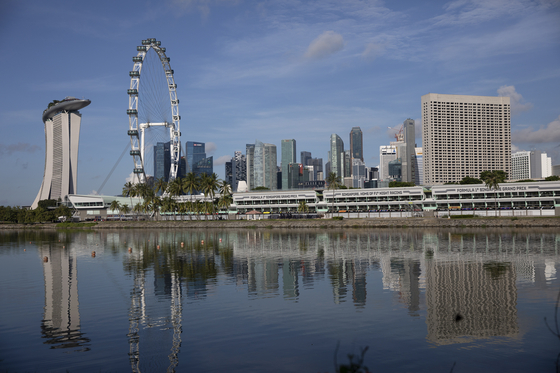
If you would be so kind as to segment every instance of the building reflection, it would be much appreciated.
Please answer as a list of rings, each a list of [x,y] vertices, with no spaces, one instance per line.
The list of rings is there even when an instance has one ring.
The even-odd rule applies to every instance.
[[[498,336],[513,337],[518,335],[519,331],[516,306],[517,302],[516,275],[515,268],[512,263],[496,262],[472,262],[468,261],[440,262],[431,259],[426,261],[426,293],[427,313],[426,322],[428,330],[427,339],[437,344],[461,343],[476,339]]]
[[[81,331],[78,292],[78,280],[76,254],[62,244],[46,243],[39,246],[39,253],[41,258],[48,258],[42,262],[43,267],[45,290],[45,300],[44,315],[41,325],[41,332],[46,344],[50,344],[52,349],[76,348],[85,351],[89,350],[88,346],[90,341]]]
[[[139,238],[126,238],[135,241],[134,253],[126,267],[135,273],[138,281],[132,296],[131,317],[139,323],[131,326],[131,336],[140,336],[142,327],[156,324],[153,319],[168,320],[171,312],[175,341],[180,341],[182,301],[193,302],[204,301],[220,283],[237,286],[252,298],[277,297],[296,302],[319,283],[327,282],[335,305],[350,301],[357,309],[366,308],[369,298],[376,299],[377,283],[372,283],[371,273],[379,272],[383,290],[394,298],[411,317],[426,316],[427,339],[434,344],[450,344],[497,336],[516,338],[519,334],[517,310],[517,282],[528,281],[546,288],[556,276],[556,256],[560,245],[558,235],[525,233],[517,234],[466,232],[461,233],[384,230],[365,232],[299,232],[275,230],[208,231],[150,232]],[[173,306],[165,315],[147,315],[145,279],[153,268],[153,293],[160,301],[169,300]],[[155,243],[161,245],[161,250],[155,250]]]

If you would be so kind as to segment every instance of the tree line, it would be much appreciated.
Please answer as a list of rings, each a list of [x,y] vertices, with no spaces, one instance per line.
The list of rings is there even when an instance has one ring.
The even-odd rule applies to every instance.
[[[192,172],[183,177],[167,182],[163,178],[155,180],[152,187],[146,183],[137,183],[127,182],[122,189],[122,195],[130,198],[130,205],[122,204],[115,200],[110,204],[110,210],[119,211],[122,216],[134,212],[138,218],[138,214],[149,214],[157,219],[160,213],[186,214],[190,213],[198,218],[200,214],[216,214],[216,209],[226,209],[233,203],[231,186],[225,181],[219,179],[216,173],[209,175],[204,173],[199,176]],[[182,195],[190,195],[190,202],[178,202],[175,198]],[[194,194],[204,193],[205,201],[194,199]],[[143,202],[132,204],[132,197],[139,197]],[[219,192],[218,198],[215,193]]]
[[[38,202],[38,207],[33,210],[26,208],[17,206],[13,207],[9,206],[0,206],[0,221],[4,222],[21,224],[40,223],[53,222],[58,221],[60,217],[64,217],[65,220],[72,216],[72,210],[66,206],[62,205],[57,206],[58,202],[52,199],[50,200],[43,200]]]

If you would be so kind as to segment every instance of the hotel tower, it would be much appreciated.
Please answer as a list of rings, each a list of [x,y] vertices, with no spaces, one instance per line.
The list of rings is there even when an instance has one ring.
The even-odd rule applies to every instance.
[[[69,194],[75,194],[77,190],[77,176],[79,136],[81,120],[81,115],[77,110],[89,105],[92,101],[67,97],[61,101],[54,101],[44,112],[42,117],[45,133],[45,164],[43,181],[40,190],[31,207],[33,209],[37,208],[39,201],[51,199],[57,200],[62,199]]]

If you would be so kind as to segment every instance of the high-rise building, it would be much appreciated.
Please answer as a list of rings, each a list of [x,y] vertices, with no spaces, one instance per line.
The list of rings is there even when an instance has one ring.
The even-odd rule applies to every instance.
[[[305,166],[310,165],[309,161],[312,159],[311,152],[303,151],[300,154],[300,160],[302,165]]]
[[[335,173],[337,177],[340,177],[341,181],[344,177],[344,164],[343,166],[344,158],[344,144],[341,138],[336,134],[332,134],[330,140],[329,163],[330,161],[330,172]],[[328,175],[324,176],[328,178]]]
[[[281,141],[281,158],[282,180],[282,190],[292,189],[294,185],[289,185],[288,169],[290,163],[296,163],[296,140],[292,139],[286,139]]]
[[[200,142],[186,141],[186,165],[187,173],[193,172],[193,166],[200,161],[206,157],[205,148],[205,143]]]
[[[277,175],[278,171],[277,160],[277,149],[276,145],[272,144],[264,143],[264,162],[265,167],[264,172],[264,186],[272,190],[277,190]]]
[[[502,170],[511,176],[511,146],[510,97],[499,97],[435,94],[430,93],[421,97],[423,136],[424,178],[425,185],[433,185],[459,181],[465,177],[479,177],[482,171]]]
[[[413,119],[407,118],[403,123],[403,130],[405,147],[404,150],[404,154],[398,156],[401,158],[402,166],[402,173],[401,177],[403,182],[416,182],[414,177],[415,171],[414,167],[415,165],[415,123]]]
[[[200,176],[203,174],[212,175],[213,173],[213,156],[203,158],[198,161],[194,164],[193,163],[192,171],[196,176]]]
[[[530,151],[520,151],[512,154],[512,170],[510,180],[537,179],[545,178],[552,175],[551,162],[551,158],[546,155],[548,154],[535,150]]]
[[[44,123],[45,141],[46,146],[44,175],[41,187],[31,207],[36,209],[39,201],[49,199],[62,200],[67,194],[77,194],[78,151],[81,116],[78,110],[87,106],[92,102],[88,100],[82,100],[67,96],[63,101],[53,101],[43,113],[42,119]]]
[[[169,182],[169,174],[171,165],[170,146],[170,142],[158,142],[153,148],[154,172],[154,180],[162,179]]]
[[[415,150],[414,177],[414,181],[416,185],[424,185],[423,162],[423,158],[422,147],[416,147]]]
[[[235,151],[234,156],[230,161],[225,163],[225,180],[231,187],[233,192],[237,192],[237,186],[239,181],[247,181],[247,164],[245,155],[243,155],[241,151]]]
[[[364,162],[357,158],[353,158],[355,159],[352,159],[352,175],[353,185],[351,185],[355,188],[364,188],[364,183],[367,177],[366,167]]]
[[[250,192],[252,190],[256,187],[255,183],[254,174],[254,160],[255,144],[246,144],[246,164],[247,180],[246,185],[247,183],[247,188]]]
[[[363,152],[363,134],[360,127],[352,127],[350,134],[350,153],[351,159],[360,159],[364,163]]]
[[[277,149],[275,145],[271,144],[267,144],[260,141],[256,140],[252,151],[253,155],[251,160],[247,156],[247,162],[248,168],[247,173],[248,185],[251,190],[257,187],[265,187],[271,190],[277,190]],[[253,171],[251,175],[249,175],[249,169],[250,161],[253,165]],[[250,149],[248,145],[247,149],[249,154]]]
[[[380,146],[380,154],[379,177],[379,181],[387,181],[389,178],[389,170],[388,166],[390,161],[397,159],[397,150],[395,146],[392,145],[388,146]]]

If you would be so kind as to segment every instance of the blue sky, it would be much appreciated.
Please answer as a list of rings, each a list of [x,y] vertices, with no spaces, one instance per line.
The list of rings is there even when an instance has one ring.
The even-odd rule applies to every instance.
[[[72,96],[91,99],[91,105],[81,110],[83,114],[79,150],[78,193],[97,192],[129,141],[127,109],[132,59],[142,39],[155,38],[165,46],[174,71],[180,105],[182,141],[206,141],[209,154],[214,156],[216,173],[223,179],[225,160],[257,139],[280,146],[281,139],[296,138],[298,152],[305,150],[326,160],[331,132],[339,134],[348,148],[351,127],[360,126],[364,133],[364,155],[367,166],[377,166],[379,147],[392,141],[391,133],[407,118],[414,118],[420,126],[420,97],[427,93],[511,96],[513,149],[547,151],[557,165],[560,161],[560,2],[512,0],[400,1],[313,1],[279,0],[274,1],[212,0],[112,1],[5,1],[0,2],[0,31],[5,45],[0,56],[1,77],[0,104],[0,205],[31,205],[43,178],[45,143],[41,114],[51,100]],[[105,194],[119,194],[134,165],[127,153],[101,191]]]

